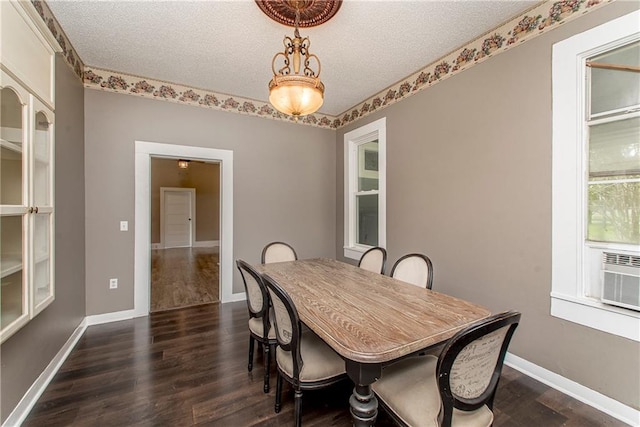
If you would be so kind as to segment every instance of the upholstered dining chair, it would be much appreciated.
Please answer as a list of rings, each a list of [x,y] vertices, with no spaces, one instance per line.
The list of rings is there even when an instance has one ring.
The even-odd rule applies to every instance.
[[[294,387],[294,418],[296,427],[301,426],[302,391],[319,389],[333,384],[346,377],[345,366],[345,361],[319,337],[309,329],[302,329],[296,308],[288,294],[272,279],[266,276],[264,280],[269,292],[273,308],[277,341],[276,356],[278,371],[276,389],[275,412],[280,413],[283,378]]]
[[[255,340],[259,342],[263,349],[263,357],[265,365],[264,384],[264,392],[268,394],[270,387],[270,370],[271,348],[277,344],[275,329],[269,315],[269,299],[268,292],[263,282],[260,274],[249,264],[242,260],[237,260],[236,263],[242,277],[246,293],[249,316],[249,323],[248,321],[250,335],[248,361],[248,371],[251,372],[253,368],[253,357]]]
[[[365,252],[362,256],[358,264],[358,268],[359,267],[372,272],[383,274],[386,262],[387,254],[385,249],[381,247],[373,247]]]
[[[408,358],[384,368],[380,379],[371,385],[382,407],[401,425],[419,427],[428,426],[477,426],[490,427],[493,422],[493,403],[502,368],[505,355],[512,336],[520,320],[521,314],[512,311],[495,315],[475,323],[459,332],[447,343],[438,358],[429,355],[417,358]]]
[[[417,253],[411,253],[404,256],[397,260],[393,266],[389,276],[414,285],[431,289],[433,280],[433,267],[430,259],[425,255]]]
[[[278,262],[294,261],[298,259],[296,252],[293,247],[288,244],[284,242],[271,242],[265,246],[262,252],[261,260],[262,264]]]

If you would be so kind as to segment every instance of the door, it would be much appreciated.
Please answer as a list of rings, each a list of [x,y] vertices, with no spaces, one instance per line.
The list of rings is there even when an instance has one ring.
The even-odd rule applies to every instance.
[[[161,218],[163,223],[162,228],[162,240],[164,248],[187,247],[191,247],[193,240],[192,236],[194,219],[195,189],[175,189],[161,188],[161,197],[162,201],[161,206],[162,211]]]

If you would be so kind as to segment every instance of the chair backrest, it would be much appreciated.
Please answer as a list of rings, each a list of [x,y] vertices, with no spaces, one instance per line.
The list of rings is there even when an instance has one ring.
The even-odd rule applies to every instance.
[[[269,298],[267,290],[263,282],[260,274],[249,264],[242,260],[237,260],[236,263],[242,277],[245,289],[250,317],[261,317],[265,318],[265,326],[268,325],[268,316]]]
[[[289,295],[280,286],[274,279],[266,275],[264,278],[264,283],[267,287],[273,308],[273,313],[276,332],[276,337],[279,347],[283,350],[291,352],[293,363],[293,376],[294,380],[299,379],[299,375],[303,364],[300,354],[301,328],[298,314],[294,304]]]
[[[373,247],[365,252],[362,256],[357,266],[369,271],[383,274],[386,262],[387,254],[385,249],[381,247]]]
[[[502,368],[505,355],[511,339],[521,317],[520,313],[511,311],[494,315],[476,323],[458,332],[444,347],[438,361],[437,368],[438,386],[442,401],[439,417],[442,426],[450,426],[453,414],[453,408],[464,411],[473,411],[485,405],[492,410],[494,399]]]
[[[433,267],[430,259],[425,255],[417,253],[412,253],[404,256],[397,260],[393,266],[391,271],[390,276],[397,279],[414,285],[431,289],[433,280]]]
[[[282,242],[271,242],[265,246],[262,252],[261,260],[263,264],[278,262],[294,261],[297,260],[297,255],[293,247],[286,243]]]

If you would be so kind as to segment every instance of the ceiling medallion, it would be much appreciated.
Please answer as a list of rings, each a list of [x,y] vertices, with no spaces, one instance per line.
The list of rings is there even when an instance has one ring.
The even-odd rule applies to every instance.
[[[299,20],[298,27],[306,28],[323,24],[333,17],[337,12],[342,4],[342,0],[255,0],[260,9],[271,19],[286,26],[295,27],[296,14],[299,10]]]

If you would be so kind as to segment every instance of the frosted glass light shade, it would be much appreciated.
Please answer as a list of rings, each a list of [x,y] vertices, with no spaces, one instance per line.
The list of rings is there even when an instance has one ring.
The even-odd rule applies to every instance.
[[[296,116],[302,116],[314,113],[323,105],[324,84],[317,78],[292,75],[294,76],[275,76],[269,83],[270,94],[269,99],[270,103],[279,111],[286,114]]]

